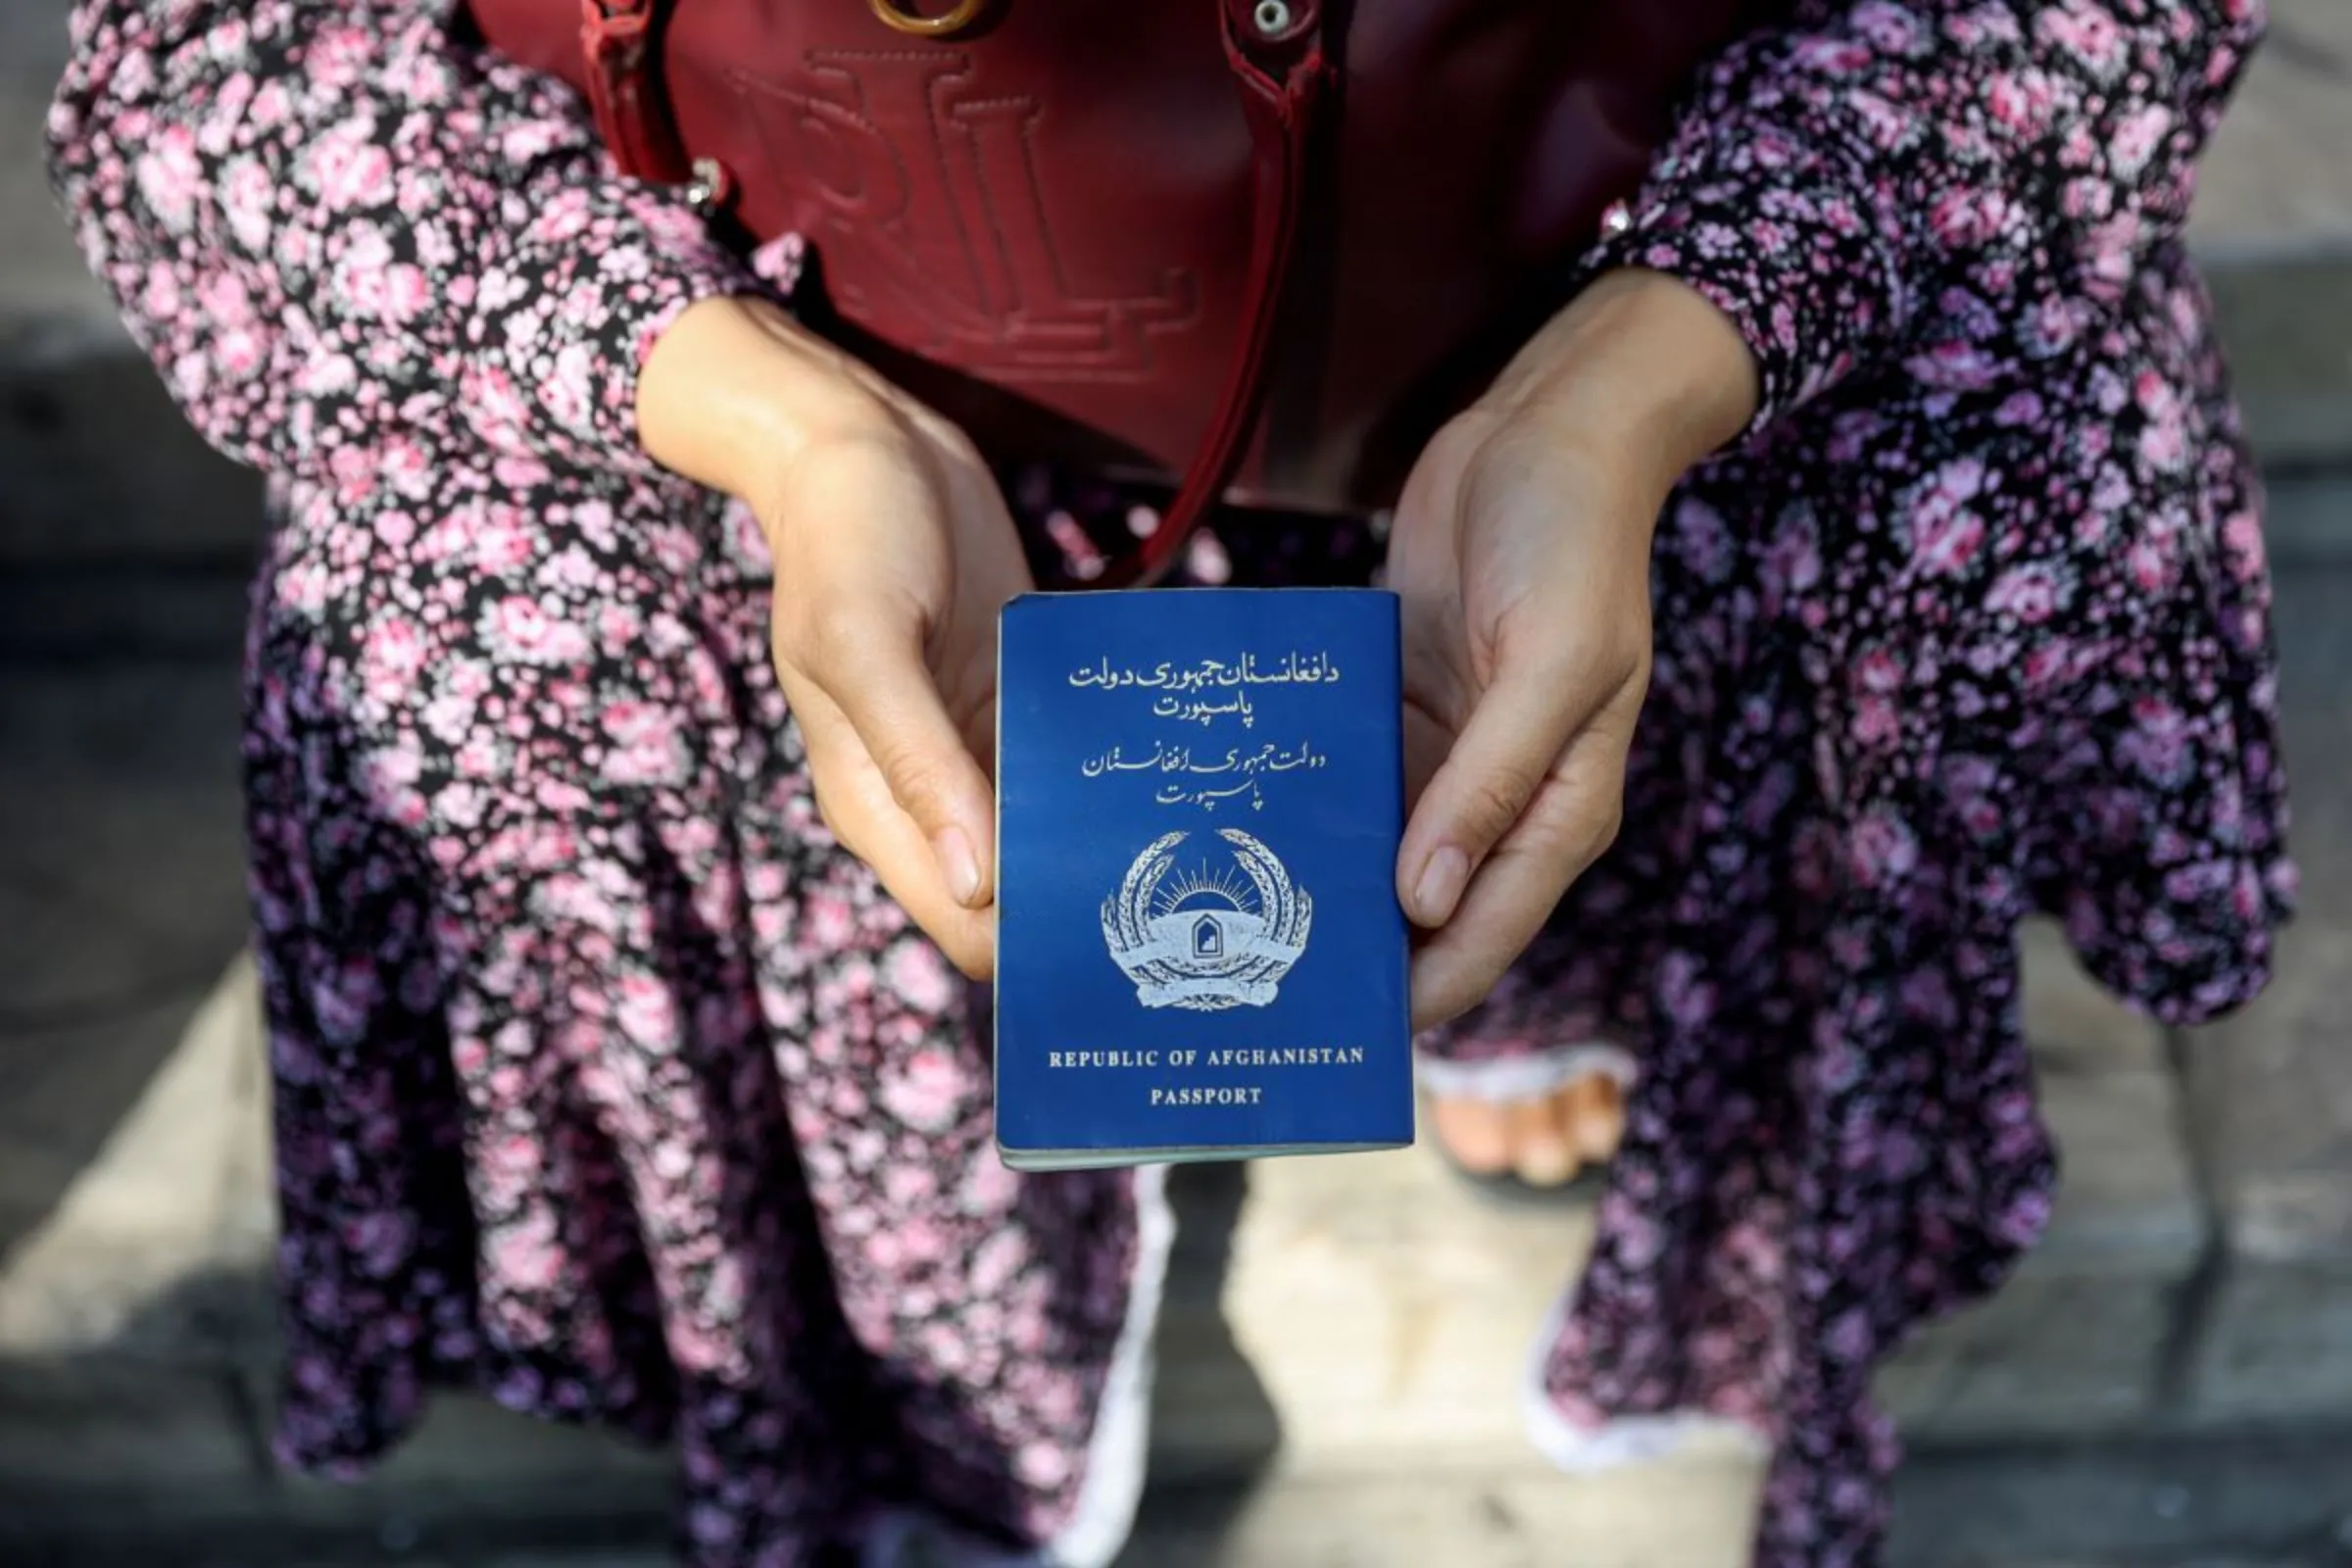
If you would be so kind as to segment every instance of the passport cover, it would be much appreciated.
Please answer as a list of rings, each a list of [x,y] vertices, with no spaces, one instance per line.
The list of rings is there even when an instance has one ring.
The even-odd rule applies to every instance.
[[[1398,610],[1393,593],[1343,589],[1176,589],[1023,595],[1001,617],[998,751],[999,868],[995,1054],[999,1152],[1018,1170],[1398,1148],[1413,1140],[1406,923],[1393,884],[1403,814]]]

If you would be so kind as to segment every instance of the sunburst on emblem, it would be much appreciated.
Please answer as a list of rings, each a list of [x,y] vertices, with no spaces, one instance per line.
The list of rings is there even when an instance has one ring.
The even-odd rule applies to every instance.
[[[1262,913],[1262,903],[1255,885],[1233,864],[1211,869],[1197,863],[1171,876],[1157,889],[1152,905],[1155,916],[1175,913],[1190,908],[1222,907],[1252,915]]]

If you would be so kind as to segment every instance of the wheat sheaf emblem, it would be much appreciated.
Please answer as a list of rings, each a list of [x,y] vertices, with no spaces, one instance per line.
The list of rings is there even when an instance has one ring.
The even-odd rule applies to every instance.
[[[1237,828],[1218,829],[1225,853],[1222,862],[1180,863],[1177,851],[1191,836],[1180,830],[1156,838],[1131,863],[1117,893],[1102,906],[1102,930],[1109,955],[1135,985],[1142,1005],[1206,1011],[1268,1004],[1307,946],[1313,903],[1263,842]]]

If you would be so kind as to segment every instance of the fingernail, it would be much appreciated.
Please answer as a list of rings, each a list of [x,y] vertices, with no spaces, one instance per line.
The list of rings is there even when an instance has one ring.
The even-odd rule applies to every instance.
[[[976,856],[966,835],[957,827],[951,826],[940,831],[934,838],[934,850],[951,894],[959,905],[970,906],[976,901],[980,888],[980,870]]]
[[[1466,858],[1459,849],[1446,844],[1429,858],[1415,886],[1416,918],[1425,925],[1438,925],[1449,917],[1464,889],[1468,870]]]

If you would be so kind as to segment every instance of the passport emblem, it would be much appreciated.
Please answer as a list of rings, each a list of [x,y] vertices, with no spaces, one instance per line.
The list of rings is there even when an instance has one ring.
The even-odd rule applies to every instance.
[[[1150,843],[1129,866],[1118,893],[1102,903],[1101,925],[1109,955],[1134,984],[1142,1005],[1214,1012],[1240,1006],[1266,1006],[1277,998],[1280,982],[1306,950],[1313,903],[1264,842],[1237,828],[1220,829],[1225,864],[1202,857],[1179,869],[1178,849],[1190,836],[1182,831],[1170,832]]]

